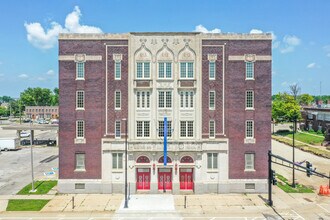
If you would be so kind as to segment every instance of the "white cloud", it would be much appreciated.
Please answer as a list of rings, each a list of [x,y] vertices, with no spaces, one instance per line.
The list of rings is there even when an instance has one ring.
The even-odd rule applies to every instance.
[[[30,43],[34,46],[41,49],[48,49],[52,48],[56,44],[58,35],[60,33],[102,33],[101,29],[97,27],[85,25],[80,25],[80,19],[82,15],[80,10],[78,6],[75,6],[73,11],[66,16],[64,29],[59,23],[55,22],[51,22],[51,27],[46,30],[42,27],[40,23],[36,22],[32,23],[25,23],[24,25],[26,29],[27,33],[27,38]]]
[[[21,74],[17,77],[24,79],[28,78],[28,75],[26,74]]]
[[[56,74],[55,73],[52,69],[48,71],[47,71],[46,75],[50,75],[49,76]]]
[[[201,25],[196,26],[194,32],[210,33],[221,33],[221,30],[217,28],[214,29],[209,31],[210,30],[207,30],[204,26],[200,24]]]
[[[301,41],[299,38],[293,35],[292,36],[290,35],[286,35],[285,37],[284,35],[283,42],[284,45],[281,49],[280,47],[280,52],[282,53],[286,53],[293,52],[296,46],[300,45]]]
[[[251,29],[250,34],[261,34],[264,32],[262,30],[256,29]]]
[[[308,63],[307,68],[311,69],[309,68],[313,68],[316,67],[316,63],[314,62],[309,64]]]

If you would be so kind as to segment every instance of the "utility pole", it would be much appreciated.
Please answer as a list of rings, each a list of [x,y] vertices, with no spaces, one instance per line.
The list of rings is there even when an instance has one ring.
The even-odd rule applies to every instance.
[[[271,152],[269,149],[268,154],[268,199],[269,197],[268,202],[268,204],[269,206],[273,206],[272,195],[272,182],[271,184],[272,176],[271,177],[272,169],[272,163]]]
[[[127,131],[128,127],[127,129],[128,121],[125,117],[124,119],[121,120],[125,121],[125,199],[124,208],[128,208],[128,204],[127,191],[127,162],[128,158],[127,151],[127,135],[128,135]]]
[[[293,171],[292,182],[292,187],[295,188],[295,137],[296,123],[296,119],[294,116],[293,125],[293,147],[292,145],[293,153],[293,160],[292,158],[293,164],[293,168],[292,173]]]

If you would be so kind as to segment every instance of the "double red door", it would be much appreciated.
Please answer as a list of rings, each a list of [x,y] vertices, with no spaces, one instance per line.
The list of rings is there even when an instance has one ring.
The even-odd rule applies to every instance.
[[[150,190],[150,168],[137,168],[137,190]]]
[[[160,190],[164,190],[165,187],[165,190],[172,190],[172,170],[168,168],[159,168],[158,173],[158,189]]]
[[[193,169],[191,168],[184,168],[180,169],[180,190],[193,190]]]

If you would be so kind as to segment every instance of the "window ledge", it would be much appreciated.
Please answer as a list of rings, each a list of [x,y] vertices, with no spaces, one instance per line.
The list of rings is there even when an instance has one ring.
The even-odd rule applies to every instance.
[[[245,169],[244,172],[255,172],[257,170],[253,169]]]
[[[245,110],[250,111],[248,110],[252,111],[256,109],[255,108],[245,108]]]
[[[254,138],[245,138],[244,140],[244,144],[255,144],[256,143],[256,139]]]
[[[125,170],[119,169],[114,169],[113,167],[112,172],[113,173],[123,173],[124,171]]]
[[[250,81],[254,81],[256,79],[254,78],[247,78],[244,80]]]
[[[81,80],[82,81],[86,79],[84,78],[76,78],[76,80]]]
[[[218,173],[218,170],[213,169],[209,169],[208,168],[207,173]]]
[[[76,108],[76,111],[84,111],[86,109],[84,108]]]
[[[86,172],[86,169],[75,169],[74,172]]]
[[[84,138],[75,138],[74,141],[75,144],[86,144],[86,139]]]

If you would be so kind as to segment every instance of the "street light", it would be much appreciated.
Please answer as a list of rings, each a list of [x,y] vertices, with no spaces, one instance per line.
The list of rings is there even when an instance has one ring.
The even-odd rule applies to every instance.
[[[128,208],[128,204],[127,191],[127,162],[128,158],[127,153],[127,133],[128,135],[127,130],[127,119],[125,118],[123,118],[122,121],[125,121],[125,199],[124,208]]]
[[[292,146],[293,150],[293,160],[292,158],[293,164],[293,172],[292,187],[295,188],[295,138],[296,122],[296,117],[294,117],[293,122],[293,148]]]

